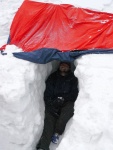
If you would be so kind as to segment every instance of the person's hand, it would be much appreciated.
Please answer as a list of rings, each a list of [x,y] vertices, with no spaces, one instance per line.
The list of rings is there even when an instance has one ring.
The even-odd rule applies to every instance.
[[[64,98],[62,97],[58,97],[55,99],[54,100],[51,106],[51,111],[54,116],[58,117],[60,113],[61,108],[64,102]]]
[[[63,105],[64,101],[64,98],[62,97],[58,97],[54,99],[52,105],[54,108],[59,108]]]
[[[64,102],[64,98],[62,97],[58,97],[57,99],[59,107],[60,106],[62,106]]]

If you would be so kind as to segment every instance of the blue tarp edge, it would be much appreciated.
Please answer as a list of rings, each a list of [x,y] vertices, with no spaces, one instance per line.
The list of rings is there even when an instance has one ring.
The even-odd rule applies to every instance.
[[[49,48],[43,48],[30,52],[21,52],[13,53],[14,57],[25,60],[35,63],[41,64],[45,64],[54,60],[63,61],[72,62],[79,57],[87,54],[113,54],[113,49],[100,49],[86,50],[76,51],[62,52],[57,49]]]

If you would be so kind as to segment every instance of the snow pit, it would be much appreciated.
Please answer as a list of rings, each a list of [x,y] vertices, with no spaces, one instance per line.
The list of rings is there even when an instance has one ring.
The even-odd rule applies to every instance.
[[[18,59],[12,56],[12,52],[22,51],[14,46],[7,46],[6,51],[8,55],[0,55],[0,150],[35,150],[35,146],[39,139],[42,131],[43,126],[44,110],[43,94],[45,87],[45,80],[51,71],[52,67],[51,63],[43,65],[39,64],[36,64]],[[58,146],[51,145],[51,150],[63,150],[67,149],[72,150],[113,150],[113,141],[112,143],[113,135],[113,79],[113,55],[109,55],[90,55],[84,56],[80,58],[74,62],[77,66],[75,73],[79,80],[79,89],[80,91],[76,102],[75,103],[75,116],[71,119],[67,125],[65,132],[61,138],[63,138]],[[9,35],[9,31],[10,25],[15,14],[21,4],[24,0],[0,0],[0,46],[7,43],[6,42]],[[77,1],[70,0],[64,1],[66,0],[40,0],[41,2],[66,3],[81,7],[113,13],[113,0],[102,0],[95,2],[95,0],[75,0]],[[54,70],[55,65],[54,63],[53,70]]]
[[[30,62],[21,60],[13,57],[10,51],[21,51],[14,46],[7,46],[6,49],[7,55],[0,55],[0,112],[0,144],[0,149],[4,150],[8,149],[23,150],[34,150],[35,146],[39,139],[43,128],[44,110],[43,94],[45,87],[45,80],[51,71],[52,67],[51,63],[43,65],[39,64],[35,64]],[[112,140],[113,136],[112,130],[113,126],[113,111],[112,107],[113,103],[113,96],[112,92],[113,86],[113,55],[96,55],[92,54],[92,55],[83,56],[75,61],[74,63],[77,67],[76,66],[75,74],[79,80],[79,94],[76,102],[75,103],[75,113],[74,117],[70,120],[63,135],[59,145],[53,146],[55,145],[50,146],[51,150],[62,150],[68,147],[72,150],[87,150],[112,150],[113,148]],[[53,70],[57,66],[55,61],[53,65]]]

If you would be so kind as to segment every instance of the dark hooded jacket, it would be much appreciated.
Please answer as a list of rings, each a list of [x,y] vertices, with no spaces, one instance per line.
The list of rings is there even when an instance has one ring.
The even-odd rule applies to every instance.
[[[60,75],[60,71],[59,70],[51,74],[48,78],[46,82],[46,89],[44,93],[44,99],[46,107],[51,113],[53,113],[57,111],[61,108],[61,105],[57,105],[58,103],[58,97],[63,97],[64,100],[63,103],[64,104],[69,101],[74,102],[75,102],[76,99],[78,95],[78,81],[77,79],[71,71],[70,70],[66,76],[64,76]],[[54,109],[55,108],[57,109]]]

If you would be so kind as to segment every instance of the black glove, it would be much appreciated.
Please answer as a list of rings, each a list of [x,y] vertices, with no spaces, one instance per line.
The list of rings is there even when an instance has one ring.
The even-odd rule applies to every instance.
[[[58,99],[58,103],[60,107],[61,106],[64,104],[64,99],[65,98],[61,97],[56,98]]]
[[[62,97],[58,97],[54,99],[49,108],[49,111],[53,116],[58,117],[59,117],[61,109],[62,106],[64,102],[64,98]]]
[[[53,101],[53,105],[56,107],[61,107],[62,106],[64,102],[64,98],[62,97],[58,97]]]

